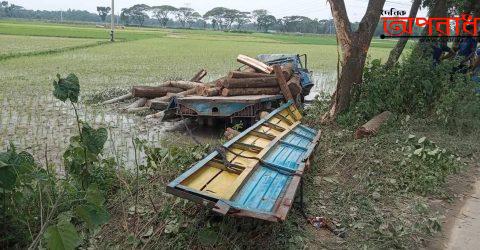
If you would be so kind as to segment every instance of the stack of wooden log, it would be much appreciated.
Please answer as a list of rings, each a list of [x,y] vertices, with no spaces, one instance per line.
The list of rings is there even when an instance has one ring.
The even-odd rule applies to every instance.
[[[269,95],[284,94],[281,88],[280,79],[275,73],[273,67],[267,65],[261,62],[243,55],[239,55],[237,61],[242,63],[247,66],[242,70],[230,71],[227,76],[221,78],[215,81],[215,85],[205,85],[197,87],[196,95],[204,96],[233,96],[256,95]],[[300,76],[294,74],[291,63],[280,67],[284,79],[293,97],[295,97],[301,93]]]
[[[255,59],[243,55],[239,55],[236,60],[245,66],[235,71],[229,72],[226,76],[209,83],[202,83],[201,80],[206,76],[207,72],[203,69],[198,72],[190,81],[168,81],[152,86],[133,86],[130,93],[105,102],[102,104],[109,104],[133,98],[138,99],[123,109],[125,112],[133,112],[151,109],[156,110],[163,110],[167,108],[172,97],[199,96],[204,96],[208,97],[217,96],[222,96],[226,97],[233,96],[258,95],[272,95],[283,94],[287,100],[296,98],[301,93],[300,76],[294,73],[291,64],[269,66]]]
[[[202,69],[189,81],[167,81],[154,86],[133,86],[130,93],[104,102],[101,104],[110,104],[127,100],[133,98],[137,98],[137,100],[122,109],[123,111],[130,112],[136,112],[150,109],[157,110],[163,110],[167,108],[171,98],[175,96],[180,97],[195,95],[197,87],[205,84],[200,82],[207,74],[206,70]]]

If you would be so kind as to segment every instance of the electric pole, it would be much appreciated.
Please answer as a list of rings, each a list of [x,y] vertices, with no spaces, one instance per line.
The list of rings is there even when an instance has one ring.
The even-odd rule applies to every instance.
[[[114,42],[115,23],[115,19],[114,4],[114,0],[112,0],[111,3],[111,35],[110,33],[111,37],[111,42]]]

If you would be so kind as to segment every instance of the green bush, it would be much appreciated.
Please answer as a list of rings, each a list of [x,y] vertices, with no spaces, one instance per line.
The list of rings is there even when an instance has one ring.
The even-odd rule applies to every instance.
[[[417,49],[400,63],[391,68],[385,68],[379,60],[373,60],[366,65],[363,76],[363,83],[354,86],[352,102],[348,110],[339,116],[337,121],[341,124],[347,126],[358,126],[380,113],[387,110],[397,114],[408,114],[423,118],[434,117],[449,129],[460,129],[464,131],[471,131],[477,126],[480,115],[480,99],[474,91],[475,87],[469,76],[461,73],[453,73],[455,66],[460,65],[457,60],[445,61],[435,66],[430,56],[421,56],[421,52]]]

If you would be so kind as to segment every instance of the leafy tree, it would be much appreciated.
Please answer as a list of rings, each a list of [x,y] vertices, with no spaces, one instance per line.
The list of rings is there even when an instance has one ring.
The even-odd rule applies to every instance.
[[[131,10],[128,8],[124,8],[121,10],[120,19],[125,25],[129,25],[129,24],[131,20]]]
[[[200,21],[204,21],[202,17],[198,12],[194,12],[187,21],[188,25],[189,28],[193,26],[192,25]]]
[[[224,28],[224,24],[226,23],[225,16],[229,9],[222,7],[216,7],[209,11],[204,14],[204,18],[212,21],[212,25],[212,26],[216,26],[218,29],[223,30]],[[213,25],[214,24],[215,22],[215,25]]]
[[[151,11],[152,11],[154,16],[155,16],[162,27],[166,27],[167,24],[169,20],[169,15],[176,12],[178,9],[172,6],[168,5],[164,5],[160,6],[155,6],[151,7]]]
[[[97,9],[98,14],[100,18],[103,21],[101,22],[105,22],[106,18],[108,14],[111,10],[111,8],[110,7],[106,7],[98,6]]]
[[[236,14],[235,21],[237,24],[237,29],[239,30],[246,24],[250,21],[250,12],[244,12],[240,11]]]
[[[257,22],[257,28],[260,30],[264,30],[262,31],[267,32],[270,28],[271,27],[277,23],[277,19],[272,15],[266,15],[258,17]]]
[[[252,19],[254,24],[256,25],[258,31],[259,30],[261,29],[260,25],[258,21],[259,18],[263,18],[263,19],[268,15],[268,11],[264,9],[256,9],[258,10],[253,10],[251,16]]]
[[[149,17],[146,12],[147,11],[151,8],[147,5],[143,4],[138,4],[133,6],[129,9],[130,11],[130,16],[132,20],[137,22],[140,25],[138,26],[143,26],[146,19],[150,18]]]
[[[184,29],[186,27],[187,23],[189,23],[192,19],[194,14],[194,10],[192,8],[184,7],[180,7],[176,12],[176,16],[178,23],[179,21],[181,25]]]
[[[13,17],[21,11],[26,10],[21,6],[13,4],[9,4],[11,5],[4,7],[4,11],[7,17]],[[8,2],[7,3],[8,5]]]

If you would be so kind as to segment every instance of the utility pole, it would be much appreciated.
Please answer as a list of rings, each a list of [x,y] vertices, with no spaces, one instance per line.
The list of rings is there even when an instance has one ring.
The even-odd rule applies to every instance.
[[[111,42],[114,42],[115,23],[115,19],[114,4],[114,0],[112,0],[111,3]]]

